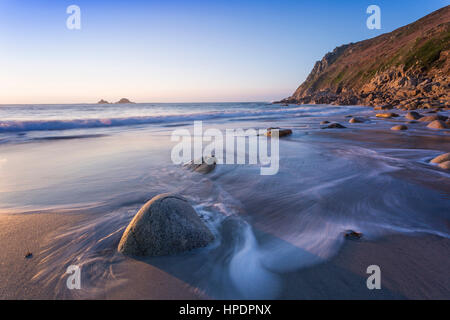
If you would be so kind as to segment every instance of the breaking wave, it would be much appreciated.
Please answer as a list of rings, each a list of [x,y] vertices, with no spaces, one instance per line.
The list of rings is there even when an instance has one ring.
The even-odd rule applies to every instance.
[[[247,118],[258,117],[262,118],[267,117],[292,115],[305,117],[343,114],[347,113],[349,108],[341,107],[330,107],[325,109],[315,106],[303,106],[301,107],[279,108],[247,110],[240,110],[224,112],[200,112],[184,114],[155,115],[134,117],[102,118],[51,120],[14,120],[0,121],[0,133],[35,131],[60,130],[80,129],[101,128],[154,124],[173,123],[198,120],[216,120],[242,118],[239,120],[244,120]]]

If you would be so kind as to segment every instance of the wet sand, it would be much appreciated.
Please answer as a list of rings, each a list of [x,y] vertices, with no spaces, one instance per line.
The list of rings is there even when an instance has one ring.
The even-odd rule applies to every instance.
[[[448,268],[450,264],[450,240],[435,235],[416,234],[411,236],[405,235],[392,235],[375,240],[347,241],[336,256],[330,260],[311,267],[282,275],[283,288],[277,299],[448,299],[450,295],[450,280]],[[40,244],[51,231],[80,221],[83,217],[76,215],[38,214],[26,215],[0,215],[0,242],[2,246],[0,253],[0,299],[54,299],[57,295],[53,286],[42,287],[32,279],[39,269],[40,253]],[[204,293],[202,289],[189,284],[189,272],[174,274],[170,271],[143,261],[127,258],[114,267],[116,272],[122,274],[122,282],[109,286],[108,282],[102,284],[97,295],[89,298],[102,299],[211,299],[215,298]],[[367,266],[376,264],[381,267],[381,290],[370,290],[366,288]],[[34,254],[30,260],[23,257],[29,251]]]
[[[37,214],[13,215],[1,214],[0,219],[0,242],[2,246],[0,253],[0,299],[53,299],[61,295],[54,286],[44,286],[33,279],[39,271],[39,264],[43,257],[41,244],[48,241],[48,236],[58,229],[64,229],[81,221],[87,217],[80,215],[46,214]],[[191,288],[184,282],[156,268],[133,259],[127,261],[122,266],[130,278],[124,286],[114,284],[111,289],[103,283],[99,289],[102,293],[90,298],[103,299],[196,299],[201,295],[195,293],[195,288]],[[62,266],[59,271],[61,276],[65,277],[65,270]],[[24,258],[29,251],[34,255],[30,258]],[[147,283],[152,283],[152,291],[148,290]]]

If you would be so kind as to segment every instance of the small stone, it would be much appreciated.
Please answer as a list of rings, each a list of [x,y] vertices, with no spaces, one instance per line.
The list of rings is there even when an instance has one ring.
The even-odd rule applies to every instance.
[[[375,107],[374,110],[389,110],[393,109],[393,106],[389,104],[388,105],[378,106]]]
[[[438,165],[441,169],[450,170],[450,161],[447,161],[443,162]]]
[[[438,164],[443,162],[450,161],[450,153],[447,153],[440,155],[436,157],[429,162],[434,163]]]
[[[273,128],[268,128],[267,131],[266,136],[271,137],[272,135],[272,130],[276,130],[275,129],[279,131],[279,137],[282,137],[291,135],[293,133],[291,129],[287,129]]]
[[[439,120],[436,120],[432,122],[427,125],[428,128],[435,129],[446,129],[446,124],[443,122]]]
[[[394,131],[408,130],[408,127],[405,125],[397,125],[393,127],[390,129]]]
[[[395,113],[384,113],[380,114],[376,114],[376,117],[381,118],[387,118],[398,117],[399,115]]]
[[[351,124],[358,123],[363,123],[364,121],[363,119],[357,118],[351,118],[349,121],[349,123],[353,123]]]
[[[352,230],[347,230],[344,235],[345,238],[349,240],[358,240],[362,238],[363,234],[358,232],[356,232]]]
[[[184,167],[192,171],[203,174],[207,174],[211,172],[215,169],[217,161],[217,159],[213,156],[205,158],[201,159],[201,163],[199,163],[200,161],[192,161],[184,165]]]
[[[341,129],[346,128],[346,127],[338,123],[333,123],[328,126],[324,128],[321,129]]]
[[[424,122],[432,122],[437,120],[442,121],[446,121],[447,119],[447,117],[446,116],[438,115],[433,115],[431,116],[426,116],[419,119],[419,121]]]
[[[27,252],[27,254],[25,256],[26,259],[30,259],[34,256],[33,255],[31,252]]]
[[[410,112],[408,112],[405,116],[406,119],[411,120],[417,120],[423,117],[417,112],[413,111]]]

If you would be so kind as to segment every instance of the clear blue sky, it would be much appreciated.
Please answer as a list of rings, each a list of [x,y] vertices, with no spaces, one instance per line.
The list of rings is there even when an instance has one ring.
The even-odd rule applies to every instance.
[[[0,0],[0,103],[62,103],[95,102],[101,98],[114,101],[123,96],[139,102],[202,101],[269,101],[289,96],[306,77],[317,60],[337,46],[369,38],[394,30],[450,3],[450,0],[437,0],[305,1],[260,0],[256,1],[217,0],[199,1],[181,0],[147,1],[43,0],[37,1]],[[366,9],[371,3],[381,7],[382,30],[369,30],[366,26]],[[76,3],[81,9],[81,30],[67,30],[66,25],[66,7]]]

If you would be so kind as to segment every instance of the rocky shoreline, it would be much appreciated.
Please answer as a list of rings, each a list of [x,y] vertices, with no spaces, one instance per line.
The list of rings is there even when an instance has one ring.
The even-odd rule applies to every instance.
[[[450,83],[448,75],[450,74],[450,63],[448,59],[450,52],[450,6],[446,6],[411,24],[375,38],[341,46],[324,56],[322,60],[318,61],[307,78],[291,96],[275,103],[290,104],[321,104],[344,105],[361,105],[378,107],[386,105],[403,110],[430,109],[443,109],[448,110],[450,103]]]
[[[450,84],[447,76],[440,75],[432,78],[418,74],[416,75],[408,75],[399,68],[385,72],[376,75],[368,84],[364,85],[360,92],[353,91],[355,90],[342,88],[336,91],[329,89],[317,92],[304,94],[301,98],[290,97],[274,103],[300,104],[361,105],[377,107],[390,106],[403,110],[430,109],[441,109],[448,110],[450,107],[450,99],[448,93],[450,90]]]

